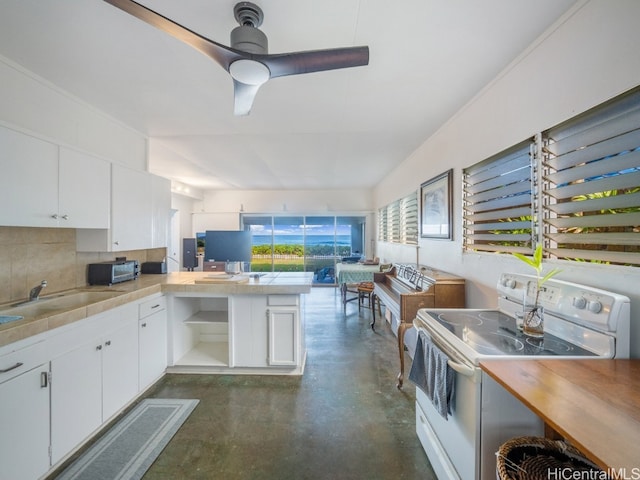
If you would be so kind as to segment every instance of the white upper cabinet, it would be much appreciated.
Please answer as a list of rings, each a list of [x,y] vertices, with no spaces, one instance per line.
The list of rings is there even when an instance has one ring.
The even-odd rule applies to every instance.
[[[0,225],[11,226],[89,228],[109,228],[110,176],[109,163],[101,159],[6,128],[0,126],[0,160],[2,164],[2,174],[0,178],[0,199],[5,207],[0,212]]]
[[[108,228],[110,219],[110,165],[107,161],[64,147],[60,147],[59,158],[59,199],[58,206],[59,226],[63,227],[86,228]]]
[[[76,233],[77,251],[114,252],[143,249],[150,248],[152,236],[152,186],[150,174],[113,164],[111,164],[111,188],[110,229],[79,229]]]
[[[112,203],[111,246],[110,250],[115,251],[144,249],[151,247],[152,229],[152,188],[151,175],[146,172],[134,170],[113,164],[112,169]]]
[[[51,227],[57,226],[57,219],[53,217],[58,214],[58,146],[10,129],[0,127],[0,162],[1,166],[0,183],[0,201],[2,205],[0,212],[0,225],[13,226],[28,226]]]
[[[7,226],[77,228],[77,251],[113,252],[166,247],[168,243],[171,203],[170,180],[146,172],[116,165],[92,155],[46,141],[0,125],[0,201],[3,207],[0,211],[0,225]]]

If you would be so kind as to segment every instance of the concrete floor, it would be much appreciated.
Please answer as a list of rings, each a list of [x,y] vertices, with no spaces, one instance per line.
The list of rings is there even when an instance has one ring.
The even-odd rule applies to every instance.
[[[366,307],[359,316],[357,302],[350,302],[344,310],[336,288],[317,287],[306,298],[306,336],[308,352],[306,369],[302,377],[281,376],[209,375],[167,375],[149,391],[148,397],[200,399],[200,403],[145,475],[142,480],[207,479],[295,480],[304,479],[358,480],[365,479],[436,479],[415,432],[415,386],[408,380],[401,391],[396,388],[396,377],[399,370],[396,340],[387,323],[378,321],[376,333],[369,328],[371,313]]]

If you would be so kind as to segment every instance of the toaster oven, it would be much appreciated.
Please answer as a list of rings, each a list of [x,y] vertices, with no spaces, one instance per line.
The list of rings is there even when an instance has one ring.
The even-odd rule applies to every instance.
[[[88,285],[110,285],[136,279],[140,275],[139,262],[136,260],[115,260],[111,261],[98,263],[92,263],[88,265]]]

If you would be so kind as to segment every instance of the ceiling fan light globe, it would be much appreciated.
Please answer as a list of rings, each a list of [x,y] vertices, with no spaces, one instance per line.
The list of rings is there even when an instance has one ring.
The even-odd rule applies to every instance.
[[[262,85],[268,81],[270,77],[270,72],[267,66],[257,61],[246,59],[239,59],[229,65],[229,72],[233,79],[248,85]]]

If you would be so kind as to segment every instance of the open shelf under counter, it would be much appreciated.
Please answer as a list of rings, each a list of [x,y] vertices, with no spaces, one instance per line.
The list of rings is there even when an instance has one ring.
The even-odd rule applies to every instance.
[[[304,337],[303,304],[300,294],[287,288],[268,294],[259,289],[246,293],[231,294],[198,292],[181,292],[168,295],[169,350],[167,372],[172,373],[284,375],[303,375],[306,356]]]
[[[199,311],[182,321],[185,324],[216,324],[214,323],[228,324],[228,311]]]
[[[190,350],[183,355],[175,364],[175,366],[216,367],[218,366],[225,367],[229,366],[229,346],[228,342],[199,342]]]
[[[230,326],[229,321],[230,315],[228,297],[217,296],[213,297],[178,296],[171,299],[170,306],[171,321],[170,336],[171,345],[169,371],[173,368],[184,370],[192,367],[196,369],[206,368],[223,369],[229,368],[230,360],[229,332]]]

